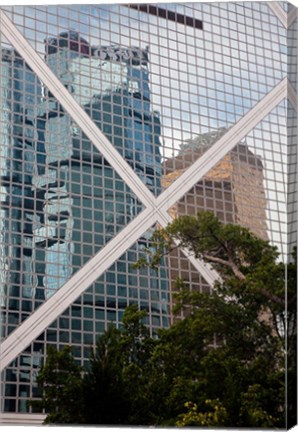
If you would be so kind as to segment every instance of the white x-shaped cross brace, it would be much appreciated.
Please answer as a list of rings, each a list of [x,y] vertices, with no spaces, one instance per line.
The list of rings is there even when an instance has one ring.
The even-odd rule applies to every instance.
[[[215,165],[284,99],[288,98],[292,106],[296,109],[297,103],[297,94],[286,77],[232,127],[208,150],[196,161],[173,183],[156,198],[154,196],[82,108],[65,88],[59,80],[19,31],[4,12],[0,10],[1,31],[11,44],[21,53],[23,58],[44,84],[48,88],[71,117],[96,147],[143,204],[145,209],[107,244],[63,285],[57,292],[44,303],[1,343],[0,370],[4,369],[61,314],[104,272],[152,226],[157,223],[165,227],[172,219],[167,211],[181,198]],[[184,250],[185,255],[211,286],[219,277],[213,269]],[[290,19],[279,4],[268,4],[283,23],[295,20],[296,14],[290,12]]]

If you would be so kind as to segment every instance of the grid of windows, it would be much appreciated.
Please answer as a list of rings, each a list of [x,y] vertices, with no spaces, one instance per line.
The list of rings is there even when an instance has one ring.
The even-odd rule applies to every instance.
[[[175,322],[170,310],[174,304],[175,280],[179,276],[191,290],[209,292],[217,274],[205,272],[200,263],[178,249],[164,259],[158,271],[134,268],[133,264],[142,256],[155,226],[183,214],[194,214],[199,210],[211,210],[222,220],[247,226],[259,236],[276,244],[285,259],[296,242],[296,163],[297,115],[285,91],[266,107],[260,108],[247,131],[242,133],[239,123],[269,95],[283,86],[283,80],[288,79],[294,95],[296,87],[296,48],[297,18],[286,28],[274,6],[286,14],[294,11],[289,3],[279,2],[272,7],[266,2],[190,3],[141,6],[131,5],[4,6],[0,8],[10,20],[17,38],[13,43],[4,25],[1,36],[0,201],[0,254],[1,334],[4,346],[20,331],[19,337],[26,341],[26,348],[8,356],[2,373],[3,393],[1,409],[5,412],[31,413],[28,400],[39,396],[35,377],[45,358],[48,345],[62,346],[71,343],[77,361],[86,366],[97,337],[112,323],[120,327],[124,308],[133,302],[149,313],[146,322],[152,333]],[[121,167],[88,137],[88,126],[74,120],[74,112],[64,107],[66,93],[92,121],[107,150],[112,146],[126,163]],[[242,137],[209,164],[199,180],[187,179],[187,193],[179,193],[179,179],[205,159],[224,137],[238,135]],[[23,35],[47,69],[64,86],[64,93],[55,94],[55,87],[43,82],[39,65],[26,59],[18,32]],[[31,337],[23,325],[50,305],[52,318]],[[68,302],[65,285],[82,281],[83,288]],[[99,272],[92,263],[97,256],[106,261]],[[66,306],[55,313],[55,300],[60,296]],[[143,222],[145,227],[136,234],[132,228]],[[120,242],[127,231],[131,234],[131,241]],[[133,187],[138,179],[141,184],[139,195]],[[174,195],[176,203],[164,208]],[[86,279],[75,280],[78,275],[87,274]]]
[[[288,61],[287,67],[288,71],[287,75],[291,83],[297,92],[297,66],[296,62],[297,56],[297,19],[295,19],[291,24],[288,29],[287,34],[287,44],[288,50],[287,63]]]
[[[117,58],[115,53],[124,52],[126,47],[135,47],[139,50],[149,48],[150,87],[153,110],[159,112],[162,119],[163,137],[162,157],[171,157],[177,153],[180,143],[196,135],[232,125],[240,118],[287,74],[287,32],[266,2],[248,2],[244,3],[205,3],[167,4],[165,10],[203,21],[203,29],[195,28],[119,4],[97,7],[93,5],[56,7],[50,6],[4,8],[6,12],[32,45],[43,56],[45,51],[44,39],[50,48],[50,41],[64,32],[61,42],[66,44],[65,29],[77,29],[83,41],[81,48],[86,51],[83,59],[74,61],[70,68],[75,77],[72,91],[80,104],[84,105],[90,86],[102,94],[105,88],[110,88],[118,81],[125,80],[124,65],[111,64],[105,61],[109,55],[106,50],[110,50],[110,56]],[[60,61],[52,70],[60,77],[65,63]],[[136,88],[141,83],[135,76],[129,86]],[[147,155],[146,149],[142,149],[145,159]],[[47,21],[47,28],[42,24]],[[147,110],[143,104],[142,111]]]
[[[249,228],[257,235],[262,238],[267,239],[279,247],[280,252],[286,257],[288,240],[287,213],[287,189],[290,181],[288,169],[292,172],[292,184],[291,195],[288,202],[293,214],[295,207],[294,171],[296,166],[295,150],[290,145],[296,132],[296,114],[285,100],[253,129],[251,133],[219,162],[182,198],[172,208],[170,213],[174,216],[189,214],[195,214],[200,210],[206,210],[214,212],[222,222],[236,223]],[[226,131],[212,131],[208,136],[204,135],[198,136],[194,140],[189,140],[175,159],[167,161],[169,174],[164,181],[169,183],[175,180],[176,172],[169,169],[174,166],[185,171],[192,162],[192,156],[198,157],[211,146],[213,141]],[[293,154],[289,154],[290,147]],[[294,227],[291,231],[293,236]]]
[[[290,256],[295,246],[297,246],[297,114],[289,103],[287,111],[287,165],[288,169],[287,180],[287,213],[286,217],[287,223],[287,236],[286,241],[288,249],[286,253]]]
[[[43,97],[41,82],[14,50],[5,48],[2,52],[2,105],[9,114],[2,117],[3,142],[1,162],[2,180],[1,199],[2,225],[1,230],[3,282],[2,305],[7,318],[1,328],[2,335],[6,336],[39,305],[50,297],[79,269],[142,210],[142,205],[115,171],[106,161],[52,96]],[[115,126],[115,120],[109,116],[109,107],[103,106],[103,112],[108,113],[104,119],[106,127]]]
[[[139,308],[148,312],[145,322],[151,330],[152,334],[156,333],[159,328],[169,326],[169,309],[171,304],[169,297],[169,277],[163,265],[157,271],[146,268],[138,270],[133,268],[133,264],[144,255],[143,246],[149,247],[148,240],[152,233],[151,229],[128,251],[118,260],[67,309],[26,349],[6,369],[2,376],[3,381],[5,381],[5,396],[3,400],[3,407],[4,411],[28,412],[33,409],[27,404],[28,400],[40,397],[35,378],[38,371],[45,359],[47,347],[51,345],[59,349],[66,345],[71,345],[76,359],[80,364],[87,366],[90,358],[92,346],[95,346],[98,335],[103,333],[111,323],[120,327],[124,309],[131,304],[138,304]],[[192,269],[192,281],[200,289],[208,287],[197,272]],[[187,258],[180,258],[187,265]],[[188,274],[186,267],[182,276]],[[172,274],[172,281],[178,276]]]

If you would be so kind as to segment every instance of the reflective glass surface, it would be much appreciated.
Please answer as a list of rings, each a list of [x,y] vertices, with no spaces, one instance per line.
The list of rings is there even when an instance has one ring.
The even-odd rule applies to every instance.
[[[287,55],[288,63],[288,73],[287,75],[291,83],[291,84],[295,89],[297,92],[297,60],[296,62],[297,56],[297,17],[291,24],[288,29],[287,33],[287,37],[288,57]]]
[[[18,28],[61,80],[82,107],[92,104],[93,118],[98,110],[95,102],[104,103],[109,94],[117,93],[118,100],[123,108],[125,142],[115,147],[129,159],[133,159],[152,172],[153,182],[158,182],[161,161],[174,156],[179,152],[181,143],[214,129],[230,127],[246,113],[287,74],[287,31],[266,2],[247,2],[243,3],[212,3],[158,4],[164,13],[148,13],[145,8],[130,7],[123,5],[84,5],[23,7],[17,6],[5,9]],[[191,17],[202,23],[202,29],[167,18],[171,12],[187,19]],[[140,137],[142,130],[149,135],[162,128],[162,139],[148,139],[148,144],[144,146]],[[101,130],[111,138],[109,133],[102,124]],[[125,99],[128,95],[128,107],[125,111]],[[153,192],[157,195],[161,190],[157,187]],[[142,178],[144,173],[136,171]],[[141,129],[140,118],[144,119]],[[135,144],[132,150],[132,140]]]
[[[288,104],[287,117],[287,166],[288,168],[287,179],[287,236],[288,258],[290,259],[293,249],[297,244],[297,113],[290,104]]]
[[[34,399],[40,396],[36,381],[36,376],[46,357],[47,348],[50,344],[59,350],[66,345],[71,345],[73,353],[78,363],[87,367],[90,359],[91,350],[95,345],[99,335],[103,333],[111,324],[121,328],[121,321],[125,308],[132,304],[137,304],[139,309],[147,312],[144,322],[149,328],[152,336],[156,336],[158,329],[162,327],[168,327],[170,323],[170,309],[173,304],[172,292],[169,292],[169,276],[164,259],[156,271],[148,268],[136,269],[133,265],[140,259],[146,256],[144,249],[150,248],[150,240],[154,227],[148,231],[127,251],[69,307],[47,327],[46,331],[42,334],[7,367],[2,378],[5,382],[6,396],[3,400],[5,411],[29,412],[32,408],[27,404],[28,399]],[[187,258],[180,258],[184,263],[183,275],[191,278],[198,288],[202,290],[202,278],[195,271],[187,272],[191,268]],[[170,276],[172,284],[178,274],[173,270]],[[25,385],[23,393],[18,393],[18,389]]]
[[[10,47],[2,49],[1,82],[1,135],[2,139],[0,164],[1,176],[1,273],[2,335],[6,336],[24,319],[43,302],[49,298],[143,209],[142,204],[57,101],[48,91],[16,51]],[[104,122],[109,128],[117,122],[110,117],[111,102],[103,107],[104,113],[101,119],[94,115],[94,122]],[[121,144],[121,124],[118,124],[119,134],[117,143]]]
[[[36,374],[45,360],[48,344],[59,348],[71,344],[77,362],[86,366],[98,336],[112,323],[119,328],[126,305],[135,304],[148,312],[146,322],[152,335],[184,316],[173,317],[172,310],[175,303],[175,278],[180,277],[191,291],[212,292],[212,282],[198,270],[199,264],[190,260],[188,254],[177,248],[162,261],[158,271],[134,268],[134,263],[144,256],[144,250],[151,247],[150,238],[155,227],[162,223],[158,197],[167,206],[168,194],[175,193],[175,204],[165,208],[172,218],[205,210],[213,211],[224,223],[242,224],[277,247],[285,261],[296,244],[297,134],[296,90],[297,86],[297,26],[293,6],[286,2],[227,2],[223,3],[185,3],[24,6],[1,6],[18,41],[12,42],[6,29],[1,28],[0,107],[0,277],[1,337],[4,342],[13,340],[13,331],[20,328],[22,344],[2,372],[2,412],[34,412],[27,400],[40,397],[36,382]],[[65,109],[65,97],[43,82],[36,62],[27,65],[20,49],[18,31],[35,50],[34,59],[42,59],[46,71],[64,87],[64,92],[72,97],[79,114],[86,113],[96,129],[103,146],[90,142],[87,126],[73,120],[75,113]],[[77,283],[77,273],[86,276],[85,288],[78,293],[75,301],[63,298],[64,312],[51,310],[51,323],[43,326],[39,333],[32,328],[32,337],[25,333],[23,322],[40,308],[47,312],[47,300],[54,302],[68,282]],[[200,178],[186,177],[187,193],[180,191],[178,179],[192,168],[201,168],[200,163],[214,149],[222,152],[219,158],[205,162],[209,167]],[[281,88],[285,78],[290,86],[266,106],[260,107],[264,98]],[[220,147],[217,142],[228,135],[238,139],[228,149]],[[89,267],[90,261],[101,253],[104,269]],[[120,166],[113,155],[114,148],[126,164]],[[244,134],[239,124],[242,120],[248,128]],[[139,193],[133,186],[141,178]],[[113,154],[108,162],[104,150]],[[282,18],[289,17],[288,29]],[[116,250],[118,258],[110,258]]]
[[[285,259],[287,254],[287,235],[288,231],[287,222],[287,202],[292,204],[292,212],[294,212],[294,172],[296,165],[296,158],[294,154],[294,148],[288,144],[297,137],[296,124],[296,114],[285,100],[267,116],[239,143],[229,152],[182,198],[170,210],[170,214],[174,216],[186,214],[195,214],[200,210],[206,210],[214,212],[222,222],[236,223],[249,228],[259,237],[270,241],[277,246]],[[220,131],[212,131],[209,136],[203,135],[196,137],[174,161],[171,161],[171,166],[181,164],[180,159],[188,160],[190,148],[199,154],[202,146],[206,146],[205,142],[214,139]],[[287,201],[288,185],[288,169],[291,169],[292,183],[292,193]],[[165,181],[171,182],[172,173],[170,171]],[[290,148],[294,157],[291,158],[288,152]],[[290,163],[288,167],[288,157]]]

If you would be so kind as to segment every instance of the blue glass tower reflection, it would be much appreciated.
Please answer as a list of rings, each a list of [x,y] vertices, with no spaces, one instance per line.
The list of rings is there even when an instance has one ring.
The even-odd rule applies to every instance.
[[[19,322],[19,312],[32,311],[56,292],[79,269],[142,210],[142,205],[96,148],[79,129],[57,101],[42,85],[35,75],[13,51],[2,54],[7,66],[7,83],[2,82],[4,101],[2,128],[7,141],[5,163],[1,168],[2,183],[6,191],[2,198],[2,234],[4,246],[1,251],[2,309],[8,313],[7,319],[2,316],[8,334]],[[155,196],[161,192],[160,120],[158,116],[151,112],[148,63],[148,51],[135,48],[111,47],[92,47],[75,32],[70,31],[46,40],[46,63],[139,176]],[[105,317],[105,329],[109,321],[120,322],[125,307],[134,302],[149,312],[148,322],[150,329],[168,325],[168,286],[165,265],[161,266],[158,276],[153,270],[134,270],[132,265],[149,245],[150,232],[146,233],[95,284],[94,300],[83,301]],[[83,304],[78,301],[74,306],[77,316],[84,318]],[[47,330],[48,338],[58,342],[56,331]],[[8,133],[13,127],[13,134]]]
[[[33,301],[36,296],[37,280],[34,267],[35,259],[33,241],[33,231],[36,203],[32,184],[36,162],[36,156],[35,147],[37,134],[36,119],[36,102],[41,96],[41,84],[32,71],[25,64],[21,57],[13,50],[3,49],[1,53],[3,62],[2,71],[1,100],[1,135],[2,139],[1,158],[1,278],[1,290],[2,322],[6,322],[6,312],[9,317],[9,325],[18,322],[19,317],[17,311],[30,312],[34,308]],[[5,334],[5,325],[2,330]]]

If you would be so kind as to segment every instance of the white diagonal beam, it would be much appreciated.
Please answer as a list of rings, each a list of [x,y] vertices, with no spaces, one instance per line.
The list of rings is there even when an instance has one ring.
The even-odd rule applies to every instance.
[[[288,91],[288,97],[291,97],[292,103],[295,99],[296,93],[286,77],[269,93],[258,103],[206,152],[157,198],[156,203],[159,209],[157,213],[158,217],[158,222],[163,226],[165,226],[174,219],[169,215],[168,210],[180,199],[215,165],[231,150],[268,114],[287,96],[286,92]],[[211,266],[195,258],[185,249],[182,251],[211,286],[216,280],[220,280],[218,273],[213,270]]]
[[[2,370],[6,367],[33,341],[61,314],[105,271],[128,249],[155,223],[156,219],[154,213],[151,209],[145,209],[128,225],[120,232],[100,251],[92,258],[79,270],[51,297],[45,302],[3,341],[1,345],[0,369]]]
[[[62,287],[49,299],[43,304],[12,333],[2,342],[1,347],[0,370],[4,368],[35,339],[68,307],[119,257],[148,229],[157,221],[164,226],[169,220],[168,209],[174,204],[209,171],[212,166],[219,162],[222,157],[230,150],[286,97],[287,79],[284,79],[268,94],[257,105],[229,130],[229,139],[222,140],[227,134],[218,141],[198,160],[156,199],[156,212],[148,208],[139,215],[85,265]],[[209,157],[213,158],[210,167],[208,163]],[[190,182],[185,186],[184,181]],[[174,186],[178,185],[176,192]],[[197,262],[197,266],[201,264]]]
[[[154,205],[154,197],[148,189],[135,174],[107,139],[96,126],[90,118],[64,87],[56,76],[34,50],[5,14],[0,17],[5,24],[4,33],[6,34],[5,30],[9,32],[10,36],[10,41],[21,54],[24,59],[37,75],[54,95],[61,104],[69,113],[93,143],[117,171],[123,179],[132,189],[135,184],[135,178],[137,178],[137,183],[138,189],[134,191],[139,199],[142,200],[147,207]],[[200,261],[196,261],[196,267],[198,271],[202,271],[203,275],[210,284],[220,277],[212,270],[206,273],[206,264]],[[104,151],[109,149],[112,154],[112,160],[109,160]],[[96,136],[88,134],[87,125],[91,130],[92,133],[95,129]],[[115,160],[121,164],[120,170],[118,172],[116,165]],[[127,177],[127,174],[130,174],[132,178],[132,184]],[[81,125],[79,123],[83,115],[85,119]],[[123,169],[124,163],[129,169]],[[148,200],[141,199],[145,196]],[[99,143],[96,138],[100,139]],[[104,143],[104,147],[100,144]]]
[[[259,123],[284,99],[287,98],[287,87],[288,79],[285,78],[275,87],[231,128],[196,161],[176,180],[164,191],[156,198],[156,204],[158,212],[166,212],[180,199],[215,165],[231,150]]]
[[[27,42],[19,32],[18,39],[23,38],[23,43],[27,44],[27,49],[31,50],[31,55],[33,55],[35,61],[40,62],[41,68],[44,67],[48,70],[46,71],[48,75],[51,74],[55,76],[52,77],[52,81],[54,80],[58,86],[62,87],[60,90],[65,94],[62,94],[62,98],[60,101],[62,105],[66,108],[65,96],[70,96],[71,102],[78,105],[79,110],[86,114],[82,108],[77,104],[65,89],[57,78],[40,58],[30,45]],[[115,152],[115,150],[111,144],[101,132],[94,124],[91,119],[87,116],[90,124],[95,127],[100,134],[101,134],[103,139],[108,142],[108,147],[110,147],[111,151],[115,153],[118,158],[119,160],[119,155],[117,151]],[[142,190],[142,199],[137,191],[136,195],[144,202],[144,194],[146,195],[148,191],[146,187],[144,186],[142,182],[139,182]],[[14,36],[18,31],[10,20],[6,16],[8,24],[13,31]],[[198,268],[202,267],[203,274],[205,273],[206,265],[202,263],[198,262]],[[213,281],[218,278],[215,272],[209,271],[209,277],[212,273],[212,279]],[[149,203],[147,202],[147,206],[152,204],[152,196],[149,191]],[[128,185],[133,189],[132,185],[129,181],[125,180]],[[71,116],[74,118],[74,111],[70,109]],[[48,83],[50,89],[54,94],[54,89],[50,88],[51,84],[52,83]],[[90,138],[96,146],[96,141],[95,143],[91,136]],[[84,125],[81,125],[85,133],[88,132],[84,130]],[[120,155],[120,159],[122,159],[122,162],[126,163],[121,157]],[[102,148],[98,149],[104,153]],[[43,80],[44,80],[44,77],[39,77]],[[40,70],[37,70],[36,73],[40,72]],[[208,275],[204,276],[209,279]],[[136,176],[135,176],[138,180],[140,179]],[[163,218],[161,214],[161,221]],[[29,62],[28,58],[26,62]],[[114,166],[113,164],[112,162],[112,166]],[[210,282],[211,284],[211,279]]]
[[[26,62],[69,114],[76,123],[95,146],[125,182],[145,206],[152,208],[154,197],[150,191],[101,131],[94,123],[89,116],[71,95],[52,71],[40,57],[30,44],[2,10],[0,10],[0,29],[9,41],[21,55]]]
[[[152,201],[152,197],[149,192],[149,208],[142,213],[143,217],[147,214],[151,223],[140,222],[139,218],[131,223],[92,259],[75,275],[55,295],[44,304],[47,305],[43,308],[43,305],[14,332],[2,343],[2,354],[4,343],[4,348],[8,346],[12,354],[7,357],[7,347],[6,350],[6,366],[11,361],[29,344],[49,325],[49,319],[52,321],[58,317],[62,311],[70,305],[82,292],[108,268],[111,263],[115,261],[129,246],[121,244],[121,235],[126,231],[129,236],[133,230],[137,228],[135,225],[141,223],[141,227],[137,235],[130,239],[132,244],[157,220],[164,225],[169,216],[167,212],[160,204],[160,200]],[[34,332],[30,331],[28,334],[28,321],[32,323],[37,321],[38,316],[36,314],[43,309],[47,312],[48,321],[39,320],[38,325],[34,328]],[[70,99],[71,105],[74,100],[62,86],[62,96],[57,98],[65,108],[65,96]],[[42,64],[46,66],[46,72],[51,72],[44,63],[38,56],[28,43],[29,49],[33,51],[33,55],[32,60],[39,60]],[[106,257],[113,257],[102,265],[97,266],[98,262]],[[75,283],[79,274],[81,278],[79,286],[77,284],[74,290],[70,289]],[[115,255],[110,255],[111,244],[119,253]],[[154,217],[151,205],[156,203],[155,211],[159,214]],[[148,192],[147,188],[141,182],[141,194],[146,191]],[[49,85],[47,85],[54,95],[55,90]],[[57,80],[56,84],[61,84],[54,75],[53,80]],[[73,117],[72,105],[70,106],[71,116]],[[95,144],[94,139],[91,134],[90,140]],[[169,200],[167,204],[167,209],[171,207]],[[49,311],[51,305],[49,302],[52,298],[52,307]],[[71,290],[72,297],[67,295]],[[85,113],[79,105],[78,109]],[[63,302],[58,301],[64,296]],[[264,114],[265,115],[270,112],[271,108]],[[90,269],[90,263],[95,264]],[[5,367],[3,361],[0,367]],[[14,31],[14,27],[11,22],[11,27]],[[198,261],[196,266],[201,267]],[[195,184],[198,180],[193,178]],[[107,140],[108,146],[112,145]],[[135,194],[139,197],[139,191]],[[59,306],[59,308],[56,307],[56,302]],[[82,128],[86,134],[84,126]],[[212,165],[218,162],[214,161]],[[188,189],[193,186],[189,185]],[[29,61],[25,59],[29,65]],[[24,48],[17,48],[21,50]],[[93,122],[91,121],[92,125],[94,126]],[[175,181],[176,187],[178,185]],[[97,128],[97,134],[99,130]],[[178,192],[181,194],[181,190]],[[25,41],[25,46],[27,42]]]
[[[188,259],[194,267],[203,277],[209,285],[213,286],[216,281],[221,281],[221,277],[216,271],[212,269],[212,266],[204,262],[203,260],[195,258],[188,249],[184,248],[179,248],[182,252]],[[169,223],[173,222],[174,219],[168,212],[158,213],[158,223],[164,227],[166,227]],[[176,245],[178,245],[178,241],[175,241]]]
[[[20,52],[27,63],[53,94],[65,109],[77,123],[92,142],[102,153],[115,169],[120,165],[118,172],[140,199],[147,197],[145,203],[153,215],[152,207],[154,197],[131,169],[106,138],[67,91],[61,83],[3,12],[0,12],[1,29],[13,46]],[[108,268],[117,258],[105,262],[102,257],[109,257],[110,244],[104,248],[57,292],[51,299],[46,302],[23,323],[1,344],[1,368],[5,367],[11,361],[29,344],[60,314],[87,288],[90,283],[90,262],[100,260],[102,265],[96,271],[91,273],[92,277],[96,275],[94,280]],[[112,243],[120,255],[130,246],[121,247],[121,237],[116,236]],[[148,229],[147,225],[142,221],[139,237]],[[134,229],[137,222],[133,221],[129,229]],[[139,238],[130,236],[131,244]],[[204,264],[197,263],[198,271]],[[67,297],[67,304],[60,299]],[[76,281],[80,278],[80,283],[78,288]],[[73,296],[70,295],[69,286],[72,290]],[[127,173],[131,175],[132,181],[128,178]],[[156,219],[151,221],[150,226],[156,221]],[[136,183],[139,187],[135,187]]]
[[[288,20],[287,13],[279,3],[274,1],[271,1],[267,2],[268,5],[277,17],[281,22],[286,29],[288,26]]]

